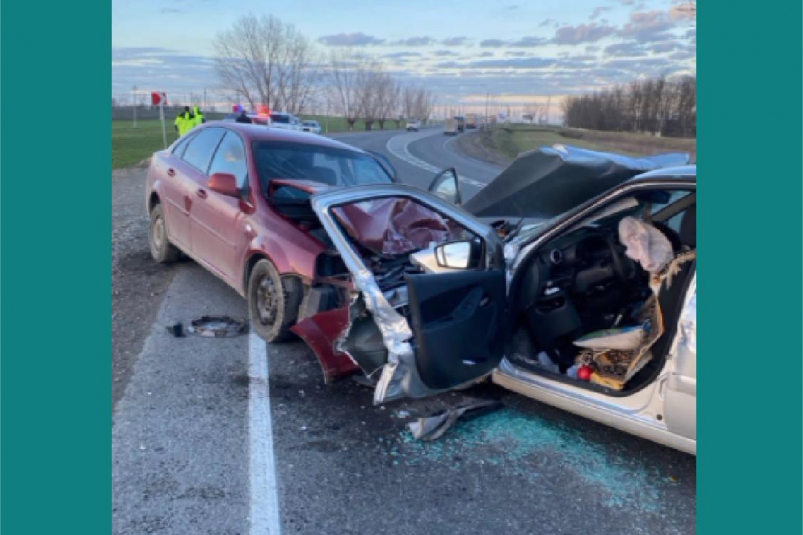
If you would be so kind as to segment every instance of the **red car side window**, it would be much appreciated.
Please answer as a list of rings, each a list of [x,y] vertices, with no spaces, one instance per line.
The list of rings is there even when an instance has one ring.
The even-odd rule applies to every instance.
[[[225,132],[223,129],[217,128],[203,129],[190,140],[182,158],[186,162],[194,167],[202,173],[206,174],[212,157]]]

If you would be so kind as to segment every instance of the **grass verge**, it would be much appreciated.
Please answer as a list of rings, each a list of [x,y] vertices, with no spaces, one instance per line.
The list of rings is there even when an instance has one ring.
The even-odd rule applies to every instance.
[[[696,139],[657,137],[645,134],[554,128],[522,125],[500,127],[479,134],[479,143],[485,148],[498,155],[501,160],[512,161],[522,152],[556,144],[572,145],[592,150],[621,153],[632,156],[642,156],[668,152],[689,152],[696,161]]]

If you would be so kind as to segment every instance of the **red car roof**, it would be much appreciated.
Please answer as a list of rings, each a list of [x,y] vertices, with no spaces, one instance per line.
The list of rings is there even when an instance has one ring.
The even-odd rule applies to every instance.
[[[240,134],[246,142],[259,141],[279,141],[300,143],[349,150],[356,152],[365,153],[360,149],[332,139],[308,132],[297,131],[267,127],[264,125],[230,122],[225,122],[215,121],[206,123],[203,127],[223,127],[234,131]]]

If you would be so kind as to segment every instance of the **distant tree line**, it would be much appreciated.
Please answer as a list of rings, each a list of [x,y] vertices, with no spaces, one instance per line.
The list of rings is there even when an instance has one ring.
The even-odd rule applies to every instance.
[[[367,130],[371,130],[376,122],[383,129],[387,120],[394,119],[399,127],[402,118],[427,119],[431,114],[435,103],[432,94],[423,87],[402,85],[384,66],[379,59],[347,49],[334,50],[326,56],[292,25],[284,23],[272,15],[257,16],[250,13],[238,19],[231,28],[218,34],[212,44],[216,53],[215,68],[220,90],[255,109],[258,104],[299,115],[324,108],[345,117],[351,130],[358,119],[363,118]]]
[[[578,96],[568,96],[563,104],[565,126],[607,131],[651,133],[656,135],[680,137],[696,137],[696,76],[688,76],[675,80],[669,80],[663,76],[656,79],[637,81],[622,85],[617,85],[610,89]]]

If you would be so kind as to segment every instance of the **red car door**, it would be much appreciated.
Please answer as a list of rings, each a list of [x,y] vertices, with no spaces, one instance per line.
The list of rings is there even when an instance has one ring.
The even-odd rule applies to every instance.
[[[188,137],[177,145],[171,153],[158,163],[158,176],[162,177],[161,196],[163,203],[168,234],[170,241],[183,250],[189,252],[191,249],[189,208],[186,199],[193,190],[194,182],[190,175],[194,169],[182,159],[184,152],[192,138]]]
[[[208,178],[216,173],[227,173],[235,176],[239,188],[243,188],[247,180],[247,168],[244,144],[237,133],[228,131],[217,147],[206,175],[200,178],[196,186],[196,196],[191,214],[191,233],[194,252],[200,260],[235,287],[239,287],[242,277],[240,265],[248,240],[245,220],[247,216],[241,209],[239,199],[212,191],[208,187]]]
[[[175,198],[169,201],[176,216],[173,221],[180,220],[179,231],[186,234],[183,240],[183,249],[197,257],[196,246],[192,241],[192,212],[195,203],[198,198],[198,184],[204,182],[211,159],[225,131],[219,128],[203,129],[191,138],[181,158],[176,160],[172,168],[174,172],[169,178],[175,185],[174,189],[176,193]],[[168,216],[168,226],[171,239],[176,239],[172,228],[173,223]]]

